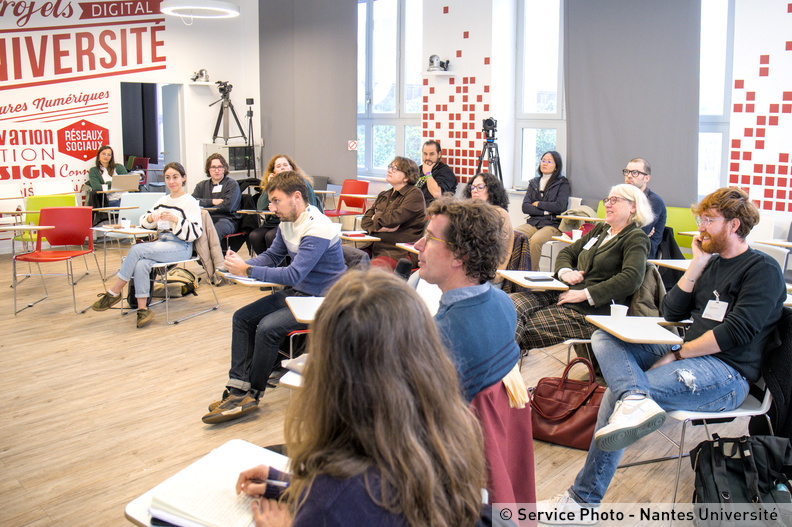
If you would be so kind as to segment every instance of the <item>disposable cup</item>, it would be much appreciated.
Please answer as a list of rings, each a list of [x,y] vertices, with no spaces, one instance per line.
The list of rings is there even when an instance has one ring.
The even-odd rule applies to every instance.
[[[131,226],[131,220],[129,219],[123,219],[120,221],[122,229],[129,229]]]
[[[571,231],[572,233],[572,240],[574,241],[580,239],[582,236],[582,230],[576,229]]]
[[[611,304],[611,317],[625,317],[627,314],[628,306],[624,305],[615,304]]]

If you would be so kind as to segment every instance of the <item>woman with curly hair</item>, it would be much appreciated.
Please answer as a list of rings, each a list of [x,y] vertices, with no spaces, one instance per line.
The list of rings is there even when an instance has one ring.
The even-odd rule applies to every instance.
[[[284,503],[263,498],[251,504],[256,526],[288,525],[299,526],[374,525],[451,527],[482,525],[481,489],[487,484],[482,438],[478,423],[460,394],[457,375],[424,302],[402,280],[380,270],[349,272],[330,289],[316,317],[309,345],[309,359],[303,376],[302,389],[295,394],[287,411],[286,442],[293,473],[288,477],[263,465],[240,473],[236,490],[256,497],[269,494],[267,479],[290,479]]]
[[[372,243],[369,248],[373,259],[372,265],[380,265],[394,271],[398,259],[412,256],[413,264],[417,264],[417,259],[407,251],[397,248],[395,243],[416,242],[422,235],[425,223],[425,203],[423,192],[415,186],[419,173],[417,164],[412,160],[404,157],[396,156],[388,166],[386,180],[392,187],[378,194],[374,203],[364,214],[361,223],[362,228],[371,235],[380,238],[380,241]]]
[[[511,255],[514,239],[514,232],[508,212],[509,198],[499,178],[490,173],[480,173],[465,187],[463,196],[466,198],[478,199],[489,203],[495,206],[503,221],[502,230],[502,236],[506,241],[507,252],[497,269],[501,270],[507,268]],[[497,285],[503,284],[503,277],[497,276],[492,282]]]
[[[269,197],[265,189],[270,179],[277,173],[291,170],[300,175],[306,182],[308,192],[305,199],[308,204],[317,207],[322,211],[321,201],[317,199],[312,187],[313,181],[293,160],[288,154],[276,154],[269,161],[263,173],[268,175],[262,179],[260,189],[261,193],[256,206],[256,211],[269,211]],[[262,254],[271,244],[274,239],[280,220],[276,215],[265,215],[261,225],[250,232],[248,236],[248,246],[257,254]]]

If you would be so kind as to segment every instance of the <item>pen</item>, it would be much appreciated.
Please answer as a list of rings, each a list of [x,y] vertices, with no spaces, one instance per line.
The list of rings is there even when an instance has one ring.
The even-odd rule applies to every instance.
[[[281,481],[268,479],[264,480],[257,478],[252,478],[248,480],[251,483],[260,484],[265,483],[268,485],[285,488],[289,486],[289,483]]]

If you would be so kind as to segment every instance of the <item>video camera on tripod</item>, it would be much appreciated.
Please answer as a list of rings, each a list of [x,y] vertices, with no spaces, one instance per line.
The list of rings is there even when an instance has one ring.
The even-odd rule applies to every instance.
[[[478,161],[477,173],[481,172],[485,158],[487,159],[489,171],[503,181],[498,148],[495,135],[497,130],[497,120],[492,117],[483,119],[482,130],[485,135],[485,142]]]
[[[230,92],[234,86],[227,81],[216,81],[221,98],[209,105],[210,107],[218,103],[222,103],[218,115],[213,135],[213,144],[219,136],[220,125],[223,123],[223,133],[222,137],[227,145],[229,138],[242,137],[247,143],[247,138],[230,99]],[[241,135],[237,136],[230,136],[229,133],[229,112],[234,120]]]
[[[495,140],[495,134],[497,131],[497,120],[491,117],[483,119],[482,130],[485,134],[486,140],[491,142]]]
[[[218,84],[218,89],[221,95],[222,99],[227,99],[230,97],[230,93],[234,86],[228,81],[216,81],[217,86]]]

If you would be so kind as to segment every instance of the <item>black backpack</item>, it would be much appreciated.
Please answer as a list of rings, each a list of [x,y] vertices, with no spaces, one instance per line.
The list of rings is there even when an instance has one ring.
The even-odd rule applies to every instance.
[[[790,497],[791,486],[788,477],[792,468],[792,446],[789,439],[772,436],[743,436],[739,438],[721,438],[714,434],[712,441],[703,441],[690,452],[691,464],[695,472],[695,488],[693,497],[695,525],[702,527],[717,527],[753,525],[772,526],[792,526],[792,501]]]

